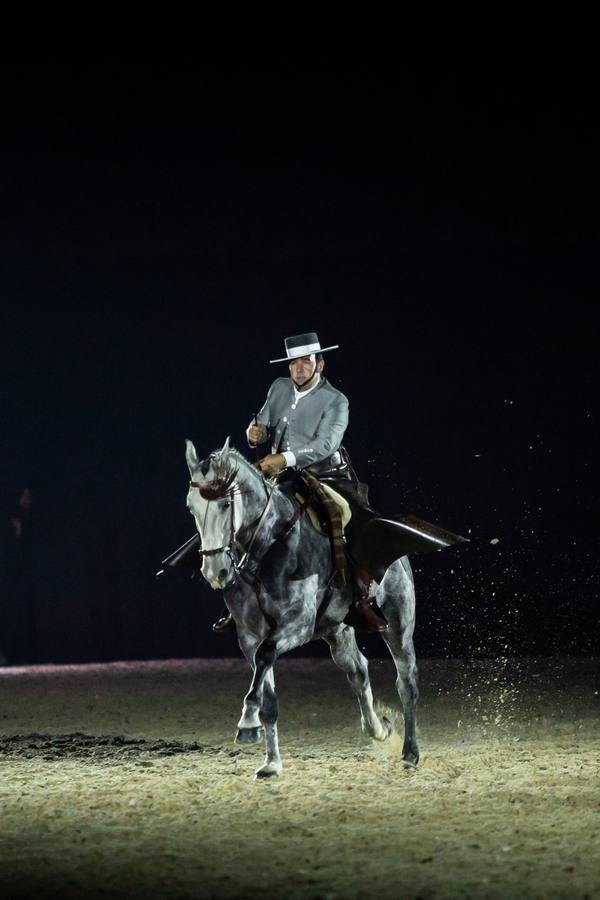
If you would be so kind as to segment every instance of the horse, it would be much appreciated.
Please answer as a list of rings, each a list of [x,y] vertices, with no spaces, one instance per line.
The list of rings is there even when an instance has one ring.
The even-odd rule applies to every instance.
[[[353,599],[352,585],[338,587],[331,580],[331,552],[329,538],[316,529],[294,500],[230,445],[229,436],[222,447],[200,461],[192,441],[186,440],[186,459],[190,475],[187,506],[195,521],[201,544],[202,575],[213,589],[223,591],[223,599],[234,620],[241,650],[253,669],[250,687],[244,698],[241,717],[237,725],[236,742],[244,744],[260,742],[264,730],[265,758],[254,777],[267,778],[281,774],[282,768],[277,729],[278,703],[275,690],[274,665],[280,655],[318,638],[329,644],[332,659],[345,674],[359,702],[362,731],[378,742],[386,740],[392,732],[391,722],[375,712],[367,660],[358,648],[353,627],[344,623]],[[420,756],[416,738],[417,669],[413,639],[415,620],[415,583],[407,556],[394,560],[376,586],[374,596],[387,621],[388,629],[381,633],[396,666],[396,686],[404,712],[404,737],[402,753],[405,768],[416,768]]]

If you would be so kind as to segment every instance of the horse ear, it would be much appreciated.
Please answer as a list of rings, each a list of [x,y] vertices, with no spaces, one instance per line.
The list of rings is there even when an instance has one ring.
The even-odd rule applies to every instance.
[[[226,461],[228,457],[229,453],[230,445],[230,436],[227,437],[223,446],[221,449],[220,453],[222,461]]]
[[[199,463],[194,445],[189,439],[186,439],[186,459],[191,475],[199,467]]]

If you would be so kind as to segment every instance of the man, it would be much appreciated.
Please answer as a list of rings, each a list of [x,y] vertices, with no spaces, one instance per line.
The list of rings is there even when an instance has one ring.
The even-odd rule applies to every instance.
[[[322,375],[325,364],[323,354],[337,348],[338,345],[321,348],[316,332],[285,338],[286,357],[270,362],[275,363],[287,361],[291,378],[278,378],[271,385],[265,403],[254,421],[246,430],[250,447],[269,442],[271,452],[259,461],[260,468],[267,475],[277,475],[287,467],[310,468],[324,470],[324,461],[330,468],[341,464],[339,450],[348,422],[348,401],[345,395],[331,385]]]

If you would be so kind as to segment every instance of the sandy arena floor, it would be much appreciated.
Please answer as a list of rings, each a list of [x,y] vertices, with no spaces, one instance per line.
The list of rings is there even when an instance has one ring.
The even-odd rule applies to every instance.
[[[481,897],[600,898],[600,662],[593,660],[420,661],[419,733],[422,758],[418,771],[403,770],[398,735],[378,745],[360,735],[358,707],[343,675],[328,660],[281,660],[277,666],[283,772],[279,780],[255,781],[252,773],[262,758],[262,748],[239,749],[232,740],[250,673],[241,660],[178,661],[0,670],[0,896],[5,897],[213,897],[404,898]],[[391,662],[371,661],[373,692],[385,706],[398,710]]]

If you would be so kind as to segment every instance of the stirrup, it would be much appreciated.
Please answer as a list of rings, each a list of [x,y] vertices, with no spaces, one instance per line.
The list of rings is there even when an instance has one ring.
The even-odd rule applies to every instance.
[[[212,629],[214,633],[221,634],[227,631],[231,627],[233,620],[231,613],[227,613],[226,615],[222,616],[213,624]]]

